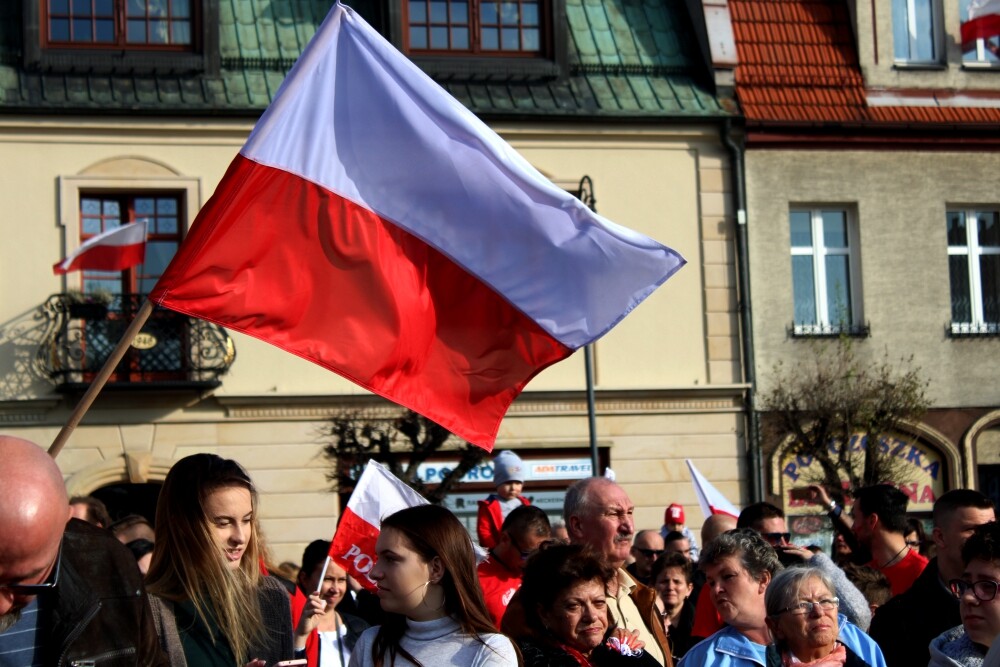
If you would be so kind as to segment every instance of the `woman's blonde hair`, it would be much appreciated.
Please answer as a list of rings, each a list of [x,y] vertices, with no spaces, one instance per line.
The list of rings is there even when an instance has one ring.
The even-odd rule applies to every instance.
[[[190,601],[204,624],[209,625],[209,617],[215,621],[241,666],[249,660],[251,648],[265,633],[257,591],[261,581],[259,528],[257,512],[258,500],[255,488],[247,473],[237,462],[211,454],[197,454],[180,459],[168,473],[159,496],[156,513],[156,539],[146,583],[149,593],[174,602]],[[230,487],[239,487],[249,490],[252,504],[251,531],[238,569],[230,569],[213,536],[204,507],[207,499],[214,491]]]

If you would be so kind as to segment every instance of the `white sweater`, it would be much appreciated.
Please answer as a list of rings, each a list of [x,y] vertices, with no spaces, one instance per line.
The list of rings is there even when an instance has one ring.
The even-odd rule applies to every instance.
[[[517,665],[515,649],[507,637],[500,634],[487,634],[479,636],[482,641],[463,633],[457,621],[449,616],[436,620],[421,622],[407,620],[407,629],[400,641],[400,646],[418,660],[423,667],[453,666],[458,667],[505,667]],[[369,667],[373,666],[372,645],[380,627],[376,626],[368,629],[362,634],[352,652],[349,667]],[[397,654],[395,663],[396,667],[413,666],[410,661]]]

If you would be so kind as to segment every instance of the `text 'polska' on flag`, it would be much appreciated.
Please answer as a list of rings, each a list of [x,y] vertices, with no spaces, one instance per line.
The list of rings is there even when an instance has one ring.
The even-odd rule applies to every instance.
[[[379,534],[382,519],[402,509],[428,503],[424,498],[393,475],[383,464],[370,460],[358,481],[356,486],[341,517],[329,551],[330,558],[368,589],[375,590],[375,582],[368,576],[376,560],[376,542]]]
[[[545,178],[484,123],[441,88],[350,9],[337,3],[294,66],[151,294],[152,302],[256,337],[335,372],[369,390],[424,415],[460,437],[490,451],[509,405],[537,373],[603,335],[683,265],[680,255],[666,246],[603,218]]]

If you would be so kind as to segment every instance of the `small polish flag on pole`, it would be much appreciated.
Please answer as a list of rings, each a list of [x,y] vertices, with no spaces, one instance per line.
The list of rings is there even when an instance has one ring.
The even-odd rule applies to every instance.
[[[690,460],[685,460],[690,471],[700,507],[706,519],[713,514],[725,514],[737,519],[739,515],[739,509],[727,500],[695,467]]]
[[[53,266],[54,273],[58,275],[78,270],[117,271],[126,269],[143,262],[146,248],[146,224],[144,220],[106,231],[86,241],[74,252]]]
[[[382,518],[406,508],[429,503],[422,496],[398,479],[383,464],[370,460],[356,486],[343,513],[330,547],[329,556],[366,588],[374,591],[375,583],[368,576],[376,557],[375,548]]]

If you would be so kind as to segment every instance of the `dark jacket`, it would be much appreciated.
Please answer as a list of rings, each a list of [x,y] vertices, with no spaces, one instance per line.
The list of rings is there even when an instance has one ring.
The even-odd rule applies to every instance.
[[[664,656],[664,667],[673,667],[673,662],[670,645],[655,605],[656,591],[637,582],[629,596],[640,612],[641,619],[646,629],[656,641]],[[539,638],[538,629],[529,627],[525,615],[521,599],[520,590],[512,598],[502,619],[501,628],[502,633],[519,642],[523,640],[535,640]]]
[[[524,667],[580,667],[579,662],[569,653],[552,643],[536,640],[525,640],[517,643],[524,662]],[[603,644],[593,650],[588,661],[595,667],[659,667],[659,663],[645,652],[638,656],[623,656]]]
[[[877,609],[868,633],[881,647],[888,667],[909,667],[913,665],[927,665],[930,659],[929,645],[932,640],[946,630],[961,624],[958,600],[940,584],[937,558],[931,560],[922,573],[907,591],[892,598],[889,602]]]
[[[44,664],[57,666],[92,663],[102,667],[168,665],[166,657],[161,651],[141,576],[132,554],[108,532],[74,518],[67,525],[62,544],[61,569],[56,587],[44,597],[38,627],[44,638],[40,643],[45,655]]]
[[[263,658],[268,666],[280,661],[292,659],[294,652],[290,599],[283,586],[272,577],[262,577],[258,591],[258,595],[265,634],[260,643],[251,647],[252,659]],[[188,667],[180,634],[177,627],[175,606],[173,602],[153,596],[151,601],[157,631],[164,649],[168,655],[171,667]]]

